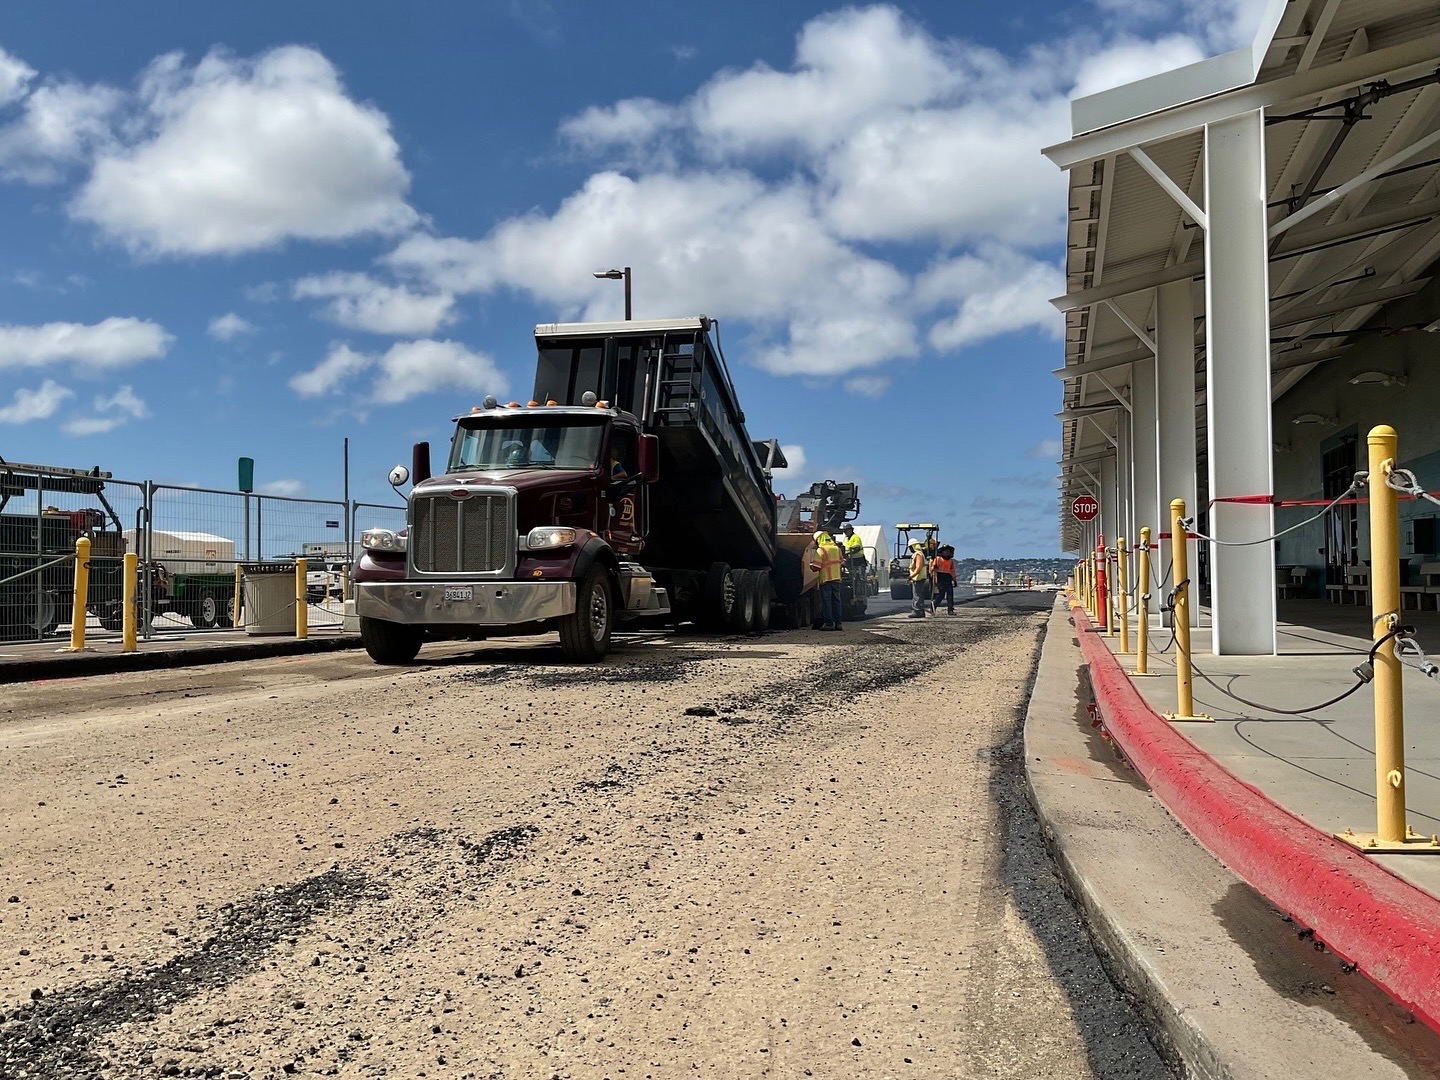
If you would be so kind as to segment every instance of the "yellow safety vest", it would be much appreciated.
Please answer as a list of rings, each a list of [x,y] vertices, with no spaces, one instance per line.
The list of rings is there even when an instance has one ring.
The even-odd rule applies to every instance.
[[[928,580],[930,575],[928,564],[922,552],[916,552],[912,557],[910,572],[910,581],[915,582]]]
[[[818,550],[820,566],[819,577],[821,584],[839,582],[841,578],[841,566],[842,560],[840,549],[833,543],[824,543],[819,545]]]
[[[859,535],[853,534],[845,540],[845,548],[848,553],[860,552],[864,546],[863,541]]]

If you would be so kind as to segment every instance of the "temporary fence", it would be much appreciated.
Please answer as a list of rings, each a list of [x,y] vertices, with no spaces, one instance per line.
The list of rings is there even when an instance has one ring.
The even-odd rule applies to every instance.
[[[125,621],[123,558],[128,551],[139,557],[134,604],[141,638],[233,627],[240,566],[310,558],[304,596],[316,609],[308,619],[311,629],[339,628],[350,565],[358,549],[359,529],[376,525],[403,528],[404,507],[121,480],[99,473],[0,462],[0,644],[55,640],[72,629],[76,576],[76,540],[89,539],[88,578],[83,605],[87,632],[100,639],[121,634]]]

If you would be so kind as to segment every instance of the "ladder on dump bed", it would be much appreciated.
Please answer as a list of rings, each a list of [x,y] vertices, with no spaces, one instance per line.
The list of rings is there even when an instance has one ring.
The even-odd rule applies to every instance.
[[[683,422],[694,417],[701,388],[702,363],[699,350],[692,345],[689,352],[663,352],[660,358],[659,371],[660,377],[657,381],[653,413],[658,418],[666,418],[666,423]]]

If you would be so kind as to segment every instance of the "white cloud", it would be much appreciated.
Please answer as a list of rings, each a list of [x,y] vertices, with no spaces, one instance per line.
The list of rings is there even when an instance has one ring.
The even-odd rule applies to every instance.
[[[126,423],[126,417],[121,417],[78,417],[65,422],[62,426],[62,431],[68,435],[80,437],[106,433]]]
[[[454,321],[454,295],[444,292],[416,292],[405,286],[386,285],[362,273],[332,273],[302,278],[294,284],[293,294],[296,299],[331,299],[322,310],[326,318],[343,327],[379,334],[402,336],[430,334]]]
[[[372,391],[372,400],[379,404],[399,403],[422,394],[447,389],[487,390],[499,394],[506,392],[506,380],[488,355],[471,351],[452,341],[419,340],[392,345],[378,360],[378,375]]]
[[[21,388],[16,391],[11,404],[0,407],[0,423],[21,424],[51,417],[62,402],[73,397],[73,391],[47,379],[35,390]]]
[[[891,385],[891,380],[885,376],[868,375],[866,376],[858,376],[845,380],[844,385],[846,390],[859,395],[874,398],[880,398]]]
[[[939,349],[956,349],[1007,333],[1033,329],[1057,338],[1063,333],[1063,320],[1047,300],[1064,291],[1064,278],[1057,267],[1002,248],[987,246],[974,255],[964,254],[930,268],[917,283],[917,296],[933,304],[956,305],[955,315],[937,322],[930,330],[930,342]]]
[[[291,378],[288,385],[301,397],[315,397],[338,392],[357,374],[374,370],[375,376],[367,401],[373,404],[396,404],[427,393],[457,389],[487,390],[502,396],[508,389],[507,380],[487,354],[472,351],[453,341],[422,339],[394,344],[381,355],[360,354],[346,345],[336,345],[320,364]]]
[[[41,86],[25,97],[20,117],[0,130],[0,176],[36,184],[54,183],[63,178],[66,168],[84,163],[99,147],[111,141],[110,121],[123,100],[119,91],[103,86],[87,86],[73,82],[57,82]]]
[[[258,491],[262,494],[289,497],[299,497],[304,493],[305,485],[302,480],[290,478],[274,480],[260,485]]]
[[[149,415],[148,407],[135,393],[130,385],[122,385],[110,397],[100,396],[95,399],[94,406],[97,412],[116,412],[128,418],[143,418]]]
[[[782,473],[786,476],[795,476],[801,474],[806,468],[808,460],[804,446],[799,444],[781,444],[781,450],[788,464],[784,469],[777,469],[776,472]]]
[[[94,412],[101,415],[74,417],[62,425],[62,432],[74,436],[86,436],[106,433],[126,424],[129,420],[143,418],[149,415],[148,407],[135,393],[130,385],[122,385],[110,396],[100,395],[93,400]]]
[[[27,87],[36,72],[21,60],[0,48],[0,108],[21,99],[27,91]]]
[[[1041,442],[1029,448],[1025,452],[1027,457],[1049,460],[1055,459],[1061,453],[1061,442],[1057,439],[1041,440]]]
[[[909,282],[890,264],[864,255],[834,238],[817,216],[811,194],[802,184],[768,187],[748,173],[659,174],[632,178],[611,171],[594,175],[550,216],[537,213],[504,222],[481,241],[415,236],[406,241],[387,259],[395,269],[420,276],[442,290],[485,293],[503,285],[525,290],[542,301],[583,318],[617,317],[622,299],[619,289],[591,277],[593,269],[622,261],[649,268],[635,283],[636,312],[663,315],[704,313],[745,319],[762,329],[762,340],[751,352],[758,364],[776,373],[837,374],[913,354],[918,347],[911,321],[902,306]]]
[[[255,332],[255,326],[247,320],[232,311],[211,320],[207,328],[207,332],[211,337],[221,341],[228,342],[242,335]]]
[[[414,225],[418,217],[405,201],[409,178],[383,112],[347,97],[334,66],[322,55],[309,47],[285,46],[248,61],[215,51],[190,68],[177,53],[158,58],[146,72],[139,91],[144,135],[126,147],[102,151],[91,175],[70,209],[136,251],[171,254],[215,254],[272,248],[289,239],[335,240],[358,235],[392,233]]]
[[[351,376],[369,367],[374,359],[357,352],[345,345],[335,345],[324,359],[314,368],[297,374],[288,381],[290,386],[300,397],[316,397],[337,392]]]
[[[593,107],[561,123],[560,137],[598,155],[620,149],[631,170],[598,170],[559,205],[503,220],[479,240],[414,233],[386,258],[391,269],[431,291],[458,294],[518,290],[566,318],[617,318],[621,291],[590,277],[597,266],[635,265],[635,306],[641,316],[702,312],[738,322],[749,361],[774,373],[840,379],[854,394],[879,395],[888,385],[883,365],[916,356],[927,339],[932,348],[951,352],[1012,331],[1059,334],[1061,323],[1045,301],[1065,288],[1059,270],[1029,253],[1055,244],[1064,214],[1065,178],[1037,150],[1068,135],[1068,98],[1078,79],[1085,87],[1189,62],[1202,54],[1199,16],[1155,13],[1145,31],[1154,41],[1093,31],[1008,56],[975,42],[935,36],[891,5],[848,8],[809,20],[798,34],[790,65],[719,71],[689,96],[673,102],[642,96]],[[1218,18],[1253,0],[1193,0]],[[914,281],[901,267],[928,259],[934,264]]]
[[[1092,94],[1196,62],[1204,58],[1204,52],[1194,39],[1179,35],[1170,35],[1159,40],[1153,41],[1125,38],[1085,58],[1080,65],[1073,92],[1077,97]]]
[[[71,362],[84,367],[99,369],[118,368],[164,355],[175,338],[156,323],[128,317],[112,317],[92,325],[59,322],[33,326],[0,324],[0,369],[8,367],[35,367]]]
[[[915,107],[931,101],[990,63],[994,54],[984,50],[948,53],[921,29],[907,22],[893,6],[850,8],[810,20],[798,35],[793,72],[779,72],[761,64],[745,72],[720,74],[697,94],[692,107],[695,127],[701,138],[729,150],[757,150],[795,144],[818,150],[844,138],[853,127],[882,112]]]
[[[561,136],[584,145],[631,144],[647,142],[665,130],[675,127],[683,120],[682,114],[673,107],[650,98],[633,98],[620,101],[612,106],[590,106],[581,113],[562,122],[560,126]]]

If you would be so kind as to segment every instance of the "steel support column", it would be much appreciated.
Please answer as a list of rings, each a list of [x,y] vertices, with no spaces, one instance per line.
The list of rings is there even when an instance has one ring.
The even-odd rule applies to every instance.
[[[1137,362],[1132,369],[1132,408],[1133,434],[1131,450],[1134,462],[1134,520],[1137,539],[1140,528],[1148,527],[1155,537],[1165,530],[1159,518],[1158,461],[1158,427],[1155,358]],[[1161,598],[1158,590],[1152,588],[1149,611],[1156,612]],[[1143,595],[1145,589],[1139,588],[1136,596]]]
[[[1134,525],[1132,425],[1130,413],[1117,414],[1118,423],[1117,474],[1117,493],[1119,501],[1116,535],[1132,539],[1135,534]]]
[[[1099,469],[1101,492],[1098,497],[1100,504],[1099,531],[1107,548],[1113,546],[1118,527],[1121,520],[1119,500],[1117,456],[1108,456],[1099,463]]]
[[[1206,240],[1207,405],[1210,497],[1209,534],[1229,542],[1257,541],[1274,534],[1272,506],[1213,502],[1226,497],[1269,494],[1272,490],[1271,378],[1269,356],[1269,303],[1263,111],[1257,110],[1210,124],[1205,133],[1206,205],[1209,227]],[[1213,646],[1216,655],[1264,655],[1276,653],[1274,540],[1243,547],[1212,545],[1210,552]]]
[[[1169,504],[1176,498],[1183,499],[1188,507],[1194,507],[1197,496],[1195,353],[1194,305],[1191,280],[1162,284],[1157,290],[1157,355],[1155,365],[1157,425],[1158,512],[1164,511],[1164,519],[1156,523],[1156,537],[1169,530]],[[1155,576],[1162,577],[1164,561],[1151,568]],[[1189,565],[1197,566],[1193,541],[1189,555]],[[1198,617],[1197,604],[1190,607],[1192,625]]]

